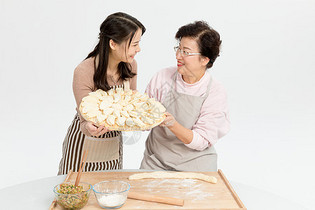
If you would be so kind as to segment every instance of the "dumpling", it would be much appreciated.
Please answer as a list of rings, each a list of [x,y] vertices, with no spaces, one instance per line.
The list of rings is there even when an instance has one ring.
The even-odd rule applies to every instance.
[[[116,121],[118,126],[124,126],[125,124],[126,118],[124,117],[118,117]]]
[[[166,109],[160,102],[156,101],[153,105],[152,103],[152,108],[153,112],[159,113],[163,113],[167,110]]]
[[[128,102],[124,100],[121,100],[119,103],[120,105],[124,107],[128,105]]]
[[[122,95],[124,91],[124,89],[122,88],[116,88],[115,90],[117,94]]]
[[[90,92],[89,95],[92,96],[93,96],[99,99],[100,100],[102,100],[103,97],[107,95],[108,94],[104,91],[100,89],[98,89],[98,90],[94,92]]]
[[[109,96],[104,96],[102,102],[109,103],[107,104],[112,104],[113,102],[113,96],[107,95]]]
[[[111,107],[112,105],[112,103],[108,103],[107,101],[102,101],[100,105],[100,109],[103,110],[104,110]]]
[[[84,97],[82,100],[82,102],[86,103],[99,104],[100,103],[98,98],[94,96],[89,96],[91,95]]]
[[[114,110],[122,110],[123,106],[120,104],[113,104],[112,107]]]
[[[90,110],[85,114],[90,118],[92,118],[97,117],[97,116],[102,114],[103,113],[99,110]]]
[[[110,125],[114,125],[115,123],[115,119],[117,118],[113,115],[109,115],[106,120],[106,122]]]
[[[125,95],[124,100],[128,102],[131,100],[131,96],[129,95]]]
[[[121,113],[121,115],[127,118],[131,117],[130,116],[129,114],[126,110],[122,110]]]
[[[134,104],[135,108],[138,109],[142,107],[142,105],[146,102],[137,102],[135,103]]]
[[[114,109],[113,115],[118,118],[119,117],[121,116],[121,111],[116,109],[115,111]]]
[[[134,126],[135,124],[132,118],[127,118],[126,121],[126,125],[130,127]]]
[[[117,102],[121,100],[121,95],[117,93],[116,92],[113,96],[114,98],[113,102],[117,103]]]
[[[134,96],[133,94],[134,98],[141,99],[139,98],[143,95],[139,92],[135,92]]]
[[[147,103],[151,104],[149,105],[155,104],[156,100],[153,98],[149,98],[147,101]]]
[[[125,108],[124,106],[124,110],[129,111],[135,110],[133,109],[135,108],[132,104],[128,104]]]
[[[113,96],[115,92],[114,89],[111,89],[107,91],[107,93],[108,95]]]
[[[128,113],[131,117],[135,118],[140,114],[138,112],[134,111],[128,111]]]
[[[104,124],[105,120],[106,120],[107,116],[103,114],[99,114],[101,115],[97,115],[97,120],[99,125]]]
[[[87,113],[91,110],[92,111],[98,111],[99,109],[97,105],[98,104],[91,104],[86,103],[82,104],[83,108],[81,109],[81,113]]]
[[[145,127],[145,123],[143,123],[139,118],[135,118],[133,119],[135,123],[135,124],[139,126],[140,127]]]
[[[152,119],[157,120],[155,119],[160,119],[162,115],[163,114],[153,112],[147,115],[147,116]]]
[[[110,116],[114,111],[114,109],[112,108],[108,108],[104,110],[103,109],[103,114],[107,116]]]
[[[130,89],[127,90],[126,89],[124,94],[126,95],[130,95],[130,97],[133,93],[134,92]]]
[[[141,116],[140,120],[141,118],[141,122],[142,121],[147,124],[151,125],[154,124],[154,120],[151,118],[147,116]]]

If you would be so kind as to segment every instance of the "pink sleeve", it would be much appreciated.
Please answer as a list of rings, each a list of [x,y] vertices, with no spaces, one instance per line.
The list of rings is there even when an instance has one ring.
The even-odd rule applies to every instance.
[[[188,147],[192,149],[201,151],[207,148],[210,144],[206,139],[201,136],[200,135],[200,134],[193,130],[192,129],[193,135],[193,139],[191,143],[187,144],[184,144]]]
[[[224,89],[221,85],[217,83],[213,83],[212,88],[211,86],[210,92],[201,109],[200,116],[195,124],[192,129],[193,133],[193,139],[191,143],[185,145],[189,148],[199,150],[203,150],[210,146],[214,145],[220,138],[227,134],[230,129],[230,123],[227,104],[227,98],[226,93]]]
[[[150,81],[146,88],[145,93],[147,93],[150,98],[156,98],[154,99],[158,100],[158,97],[156,85],[156,79],[155,77],[157,76],[154,76]]]
[[[164,99],[170,88],[170,84],[172,73],[175,71],[172,69],[162,69],[162,70],[155,74],[152,78],[147,86],[146,91],[145,91],[149,96],[151,99],[152,97],[154,98],[158,101],[162,103],[163,103]]]

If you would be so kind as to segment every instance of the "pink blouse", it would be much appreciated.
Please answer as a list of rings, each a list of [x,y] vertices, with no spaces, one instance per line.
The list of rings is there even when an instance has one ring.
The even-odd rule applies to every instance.
[[[196,123],[192,128],[193,136],[192,142],[188,144],[184,144],[189,148],[201,151],[215,144],[217,140],[227,134],[230,129],[230,123],[227,102],[227,96],[224,87],[216,80],[212,79],[209,95],[204,102],[200,111],[200,115]],[[171,88],[173,74],[177,71],[177,67],[170,67],[161,70],[153,77],[146,88],[146,92],[149,96],[154,98],[162,103]],[[180,74],[177,74],[176,86],[175,90],[180,93],[196,96],[205,96],[211,76],[207,70],[202,78],[197,82],[193,84],[189,84],[185,82]]]

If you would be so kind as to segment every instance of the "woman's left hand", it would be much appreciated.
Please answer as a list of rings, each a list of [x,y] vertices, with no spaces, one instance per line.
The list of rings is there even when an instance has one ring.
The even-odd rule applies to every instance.
[[[170,113],[166,112],[166,114],[165,112],[166,116],[165,120],[159,125],[162,127],[168,127],[173,126],[176,121],[175,119]]]

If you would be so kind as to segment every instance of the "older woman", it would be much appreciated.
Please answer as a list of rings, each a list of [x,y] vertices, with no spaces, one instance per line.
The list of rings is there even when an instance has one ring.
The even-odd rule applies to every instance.
[[[175,37],[180,43],[175,48],[177,63],[177,67],[172,67],[164,69],[157,73],[151,80],[147,87],[146,91],[150,97],[153,97],[162,103],[167,108],[167,116],[163,123],[159,126],[152,129],[146,141],[146,147],[141,165],[142,169],[166,170],[187,171],[217,171],[217,155],[214,146],[218,139],[225,135],[230,130],[226,93],[222,85],[212,78],[211,74],[206,70],[212,67],[214,62],[219,55],[220,46],[221,44],[220,35],[205,22],[201,21],[196,22],[180,27]]]

